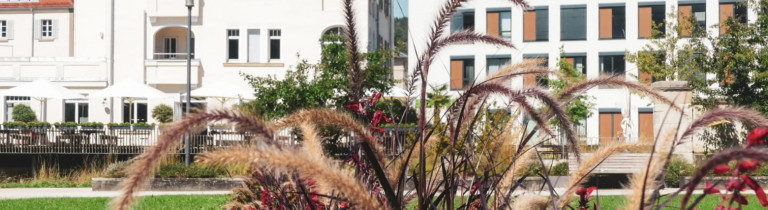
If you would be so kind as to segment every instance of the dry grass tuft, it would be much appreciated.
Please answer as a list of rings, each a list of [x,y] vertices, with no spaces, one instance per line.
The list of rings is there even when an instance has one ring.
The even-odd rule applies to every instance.
[[[240,129],[251,131],[262,135],[268,139],[273,139],[273,131],[262,121],[253,117],[238,112],[222,110],[210,111],[212,112],[192,115],[176,123],[170,125],[166,131],[158,139],[156,145],[150,148],[139,156],[137,161],[129,168],[128,178],[123,181],[123,194],[115,198],[111,203],[113,209],[125,210],[131,208],[131,204],[135,201],[134,195],[153,173],[163,155],[174,149],[178,149],[179,141],[189,130],[193,130],[211,121],[227,120],[237,124]]]
[[[619,143],[621,144],[607,145],[603,145],[588,158],[581,162],[577,171],[571,172],[569,184],[567,186],[570,188],[565,192],[560,199],[558,206],[563,207],[569,203],[570,199],[573,195],[578,186],[589,179],[592,174],[592,170],[600,164],[606,159],[612,155],[622,152],[634,147],[642,146],[642,144],[637,144],[635,143],[629,144]]]
[[[522,210],[539,210],[546,209],[547,205],[549,204],[549,200],[547,197],[536,195],[521,195],[515,200],[513,209]]]

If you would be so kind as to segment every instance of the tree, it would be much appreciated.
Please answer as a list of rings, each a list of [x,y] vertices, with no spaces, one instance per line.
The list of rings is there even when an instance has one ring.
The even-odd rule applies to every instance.
[[[563,51],[561,47],[561,58],[558,63],[558,72],[562,75],[558,78],[553,79],[545,78],[547,84],[553,89],[554,93],[559,94],[564,88],[577,83],[585,81],[586,76],[566,61]],[[589,101],[590,97],[586,95],[582,95],[577,97],[572,101],[566,105],[566,111],[575,126],[581,125],[586,119],[592,115],[591,109],[593,108],[594,104]]]
[[[397,49],[401,52],[403,52],[407,53],[408,35],[408,17],[398,17],[400,18],[395,18],[394,23],[394,41],[396,48]]]
[[[388,91],[394,82],[391,78],[391,68],[385,63],[392,58],[391,52],[387,50],[381,50],[363,54],[362,56],[365,60],[365,69],[359,89],[353,88],[348,72],[350,66],[346,47],[342,36],[331,34],[323,37],[321,41],[322,50],[321,61],[317,64],[312,64],[304,60],[297,64],[295,69],[286,73],[284,79],[280,80],[273,76],[265,77],[257,77],[249,75],[243,75],[255,90],[256,99],[241,106],[245,111],[265,118],[275,119],[301,109],[316,107],[330,107],[337,108],[349,103],[355,92],[367,93]]]
[[[153,108],[152,113],[151,113],[153,118],[162,123],[166,123],[171,121],[173,116],[173,110],[170,106],[163,104],[161,104]]]
[[[693,30],[700,33],[695,33],[685,42],[681,41],[680,31],[681,27],[668,23],[673,30],[666,34],[660,34],[639,52],[633,53],[628,53],[628,61],[637,63],[639,71],[649,73],[659,80],[686,80],[693,92],[693,104],[699,106],[703,109],[713,109],[725,104],[750,107],[768,114],[768,51],[765,44],[768,33],[768,16],[765,12],[757,11],[757,21],[753,23],[743,23],[731,17],[727,19],[721,27],[725,28],[723,34],[718,35],[708,34],[703,30]],[[703,138],[709,147],[715,150],[725,149],[739,144],[743,141],[740,137],[738,126],[728,123],[713,126],[711,130],[704,133]],[[753,8],[768,8],[768,1],[764,0],[750,1],[756,4]],[[735,6],[745,6],[743,2]],[[716,24],[713,28],[719,28]]]
[[[447,85],[444,84],[436,87],[432,85],[432,92],[427,93],[427,106],[433,108],[433,124],[437,126],[440,122],[440,110],[441,108],[450,106],[451,102],[451,98],[445,93],[447,90]]]
[[[36,120],[36,116],[34,112],[29,106],[22,104],[18,104],[13,107],[12,114],[12,118],[14,121],[25,122],[31,122]]]

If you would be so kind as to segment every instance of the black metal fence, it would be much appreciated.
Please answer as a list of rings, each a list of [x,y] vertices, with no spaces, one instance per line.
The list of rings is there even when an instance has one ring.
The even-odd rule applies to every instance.
[[[41,128],[10,128],[3,126],[0,130],[0,154],[141,154],[150,146],[155,144],[161,131],[156,127],[135,127],[89,128],[85,127]],[[245,132],[237,132],[233,129],[220,129],[210,128],[202,132],[190,135],[190,153],[196,154],[224,147],[250,144],[257,138],[256,134]],[[377,138],[382,141],[381,144],[388,155],[397,155],[405,151],[407,138],[414,130],[410,128],[387,128],[385,133],[377,134]],[[287,145],[296,145],[300,142],[291,130],[282,130],[275,135],[275,140]],[[352,148],[357,142],[352,135],[342,139],[339,143],[341,148]]]

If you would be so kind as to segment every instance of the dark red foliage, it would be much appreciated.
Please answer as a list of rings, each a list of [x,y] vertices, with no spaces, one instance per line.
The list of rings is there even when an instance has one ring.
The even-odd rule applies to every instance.
[[[747,147],[749,147],[757,145],[763,145],[765,142],[766,137],[768,134],[768,127],[757,127],[750,131],[747,136]]]
[[[741,178],[744,183],[749,187],[754,190],[756,196],[760,202],[763,207],[768,206],[768,199],[762,187],[754,180],[750,177],[746,175],[741,175]]]
[[[725,164],[720,164],[722,165],[718,165],[714,168],[713,173],[717,175],[722,175],[727,173],[730,172],[731,169],[730,166],[729,166]]]
[[[346,105],[346,108],[350,110],[350,111],[357,112],[363,115],[365,115],[366,112],[364,108],[358,103],[354,103],[356,104],[352,104]]]
[[[707,180],[706,185],[704,192],[706,194],[718,194],[720,193],[720,189],[718,187],[714,186],[709,182]]]
[[[598,188],[595,186],[593,186],[588,188],[580,187],[580,188],[576,190],[576,194],[580,197],[579,205],[579,209],[581,210],[585,210],[588,209],[588,203],[592,192]]]
[[[761,164],[759,161],[751,159],[746,159],[748,160],[743,160],[739,162],[738,167],[739,171],[742,172],[750,172],[755,171],[759,168]]]

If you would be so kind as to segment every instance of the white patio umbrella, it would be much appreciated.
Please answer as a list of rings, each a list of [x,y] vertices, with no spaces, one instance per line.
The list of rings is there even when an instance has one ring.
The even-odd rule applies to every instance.
[[[132,116],[132,109],[133,101],[137,98],[162,98],[166,96],[163,92],[147,85],[130,79],[126,79],[111,86],[99,91],[89,95],[89,98],[104,98],[119,97],[129,102],[129,115]]]
[[[384,96],[388,97],[397,98],[406,98],[407,96],[408,91],[402,88],[395,86],[394,86],[390,88],[389,93],[384,94]]]
[[[191,96],[198,97],[204,97],[215,98],[220,101],[222,105],[229,99],[237,99],[241,100],[246,99],[255,99],[254,90],[248,86],[235,84],[235,82],[217,81],[201,87],[191,91]]]
[[[48,99],[73,99],[84,98],[84,96],[59,85],[50,82],[50,81],[41,79],[25,84],[7,90],[2,93],[3,96],[25,96],[36,99],[41,102],[40,107],[43,122],[47,118],[46,114],[47,114],[43,108],[43,104],[46,103]]]

